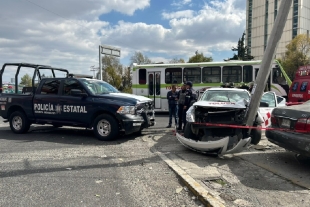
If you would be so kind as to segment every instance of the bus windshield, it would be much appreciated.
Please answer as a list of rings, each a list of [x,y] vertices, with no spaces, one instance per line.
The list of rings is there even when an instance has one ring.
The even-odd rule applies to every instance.
[[[90,91],[93,95],[103,94],[114,93],[119,93],[119,91],[111,85],[108,83],[103,81],[97,80],[90,79],[92,80],[86,79],[82,79],[81,81]]]

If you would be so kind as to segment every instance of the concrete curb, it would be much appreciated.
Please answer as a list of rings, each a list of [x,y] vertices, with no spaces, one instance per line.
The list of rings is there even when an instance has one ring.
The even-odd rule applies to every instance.
[[[163,154],[157,151],[153,153],[156,153],[182,180],[186,185],[198,198],[205,206],[212,207],[224,207],[224,204],[222,203],[217,199],[209,192],[204,188],[189,175],[169,158]]]

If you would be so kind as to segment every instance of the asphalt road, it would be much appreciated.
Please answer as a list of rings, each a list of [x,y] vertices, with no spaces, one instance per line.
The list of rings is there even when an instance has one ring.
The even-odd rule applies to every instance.
[[[150,149],[142,137],[129,136],[121,137],[116,141],[110,142],[101,142],[94,137],[92,132],[83,129],[63,128],[58,129],[48,126],[41,126],[31,127],[30,132],[20,135],[13,134],[10,130],[7,123],[0,121],[0,206],[127,206],[203,206],[190,191],[183,190],[179,192],[175,191],[185,186],[179,180],[176,174],[156,155]]]
[[[92,132],[83,129],[65,128],[54,128],[50,126],[32,126],[29,133],[21,135],[12,134],[7,124],[0,120],[0,206],[199,206],[203,205],[188,191],[184,190],[179,192],[180,187],[185,187],[178,178],[154,152],[153,148],[167,155],[181,157],[187,154],[194,157],[188,164],[193,171],[192,176],[197,179],[203,181],[210,172],[210,168],[216,168],[219,173],[230,179],[226,179],[233,186],[239,181],[235,188],[216,189],[226,196],[224,200],[229,204],[229,199],[245,196],[253,203],[264,203],[259,199],[264,197],[275,206],[280,206],[281,201],[291,206],[288,200],[294,200],[303,206],[303,200],[309,200],[310,180],[309,182],[310,168],[309,159],[303,160],[296,159],[293,153],[287,152],[283,149],[263,139],[259,146],[251,148],[245,152],[221,158],[207,157],[191,151],[185,148],[175,139],[170,134],[172,129],[166,129],[168,122],[167,114],[156,114],[156,125],[143,133],[149,140],[144,140],[145,136],[124,136],[113,142],[101,142],[94,137]],[[192,168],[193,165],[202,167]],[[152,142],[156,143],[151,147]]]

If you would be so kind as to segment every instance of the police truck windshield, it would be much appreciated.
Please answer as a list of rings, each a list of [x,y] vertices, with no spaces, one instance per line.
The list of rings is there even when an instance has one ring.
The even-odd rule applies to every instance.
[[[97,80],[82,79],[81,81],[90,91],[93,95],[103,94],[114,93],[119,93],[119,91],[111,85],[103,81]]]

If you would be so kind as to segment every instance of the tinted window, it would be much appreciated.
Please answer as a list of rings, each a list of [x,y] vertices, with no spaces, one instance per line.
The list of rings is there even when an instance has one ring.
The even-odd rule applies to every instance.
[[[119,91],[111,85],[108,83],[103,81],[92,79],[91,80],[87,79],[82,79],[81,81],[85,87],[87,87],[91,93],[95,95],[96,94],[102,94],[115,93],[119,93]]]
[[[182,83],[182,69],[180,68],[169,68],[165,69],[165,83],[168,84],[178,84]]]
[[[253,80],[252,81],[253,73],[253,66],[243,66],[243,82],[248,83],[248,82],[252,82]]]
[[[146,84],[146,69],[139,69],[139,78],[138,76],[139,80],[139,84]]]
[[[223,69],[223,81],[224,83],[229,82],[237,82],[235,83],[241,82],[241,66],[224,66]]]
[[[183,80],[186,84],[187,81],[191,81],[193,83],[201,83],[201,68],[199,67],[200,68],[196,67],[198,68],[184,68],[183,75]]]
[[[299,83],[298,82],[294,82],[292,86],[292,91],[297,91],[298,85]]]
[[[220,83],[221,81],[221,68],[219,67],[204,67],[202,70],[202,82],[205,83]]]
[[[300,92],[302,92],[306,91],[308,83],[309,82],[302,82],[300,89]]]
[[[78,89],[82,91],[83,92],[85,92],[84,88],[83,88],[77,80],[65,80],[64,82],[63,91],[63,95],[71,95],[71,90],[74,89]]]
[[[60,82],[59,80],[48,80],[46,81],[45,81],[41,89],[41,94],[50,94],[57,95],[59,90]]]

